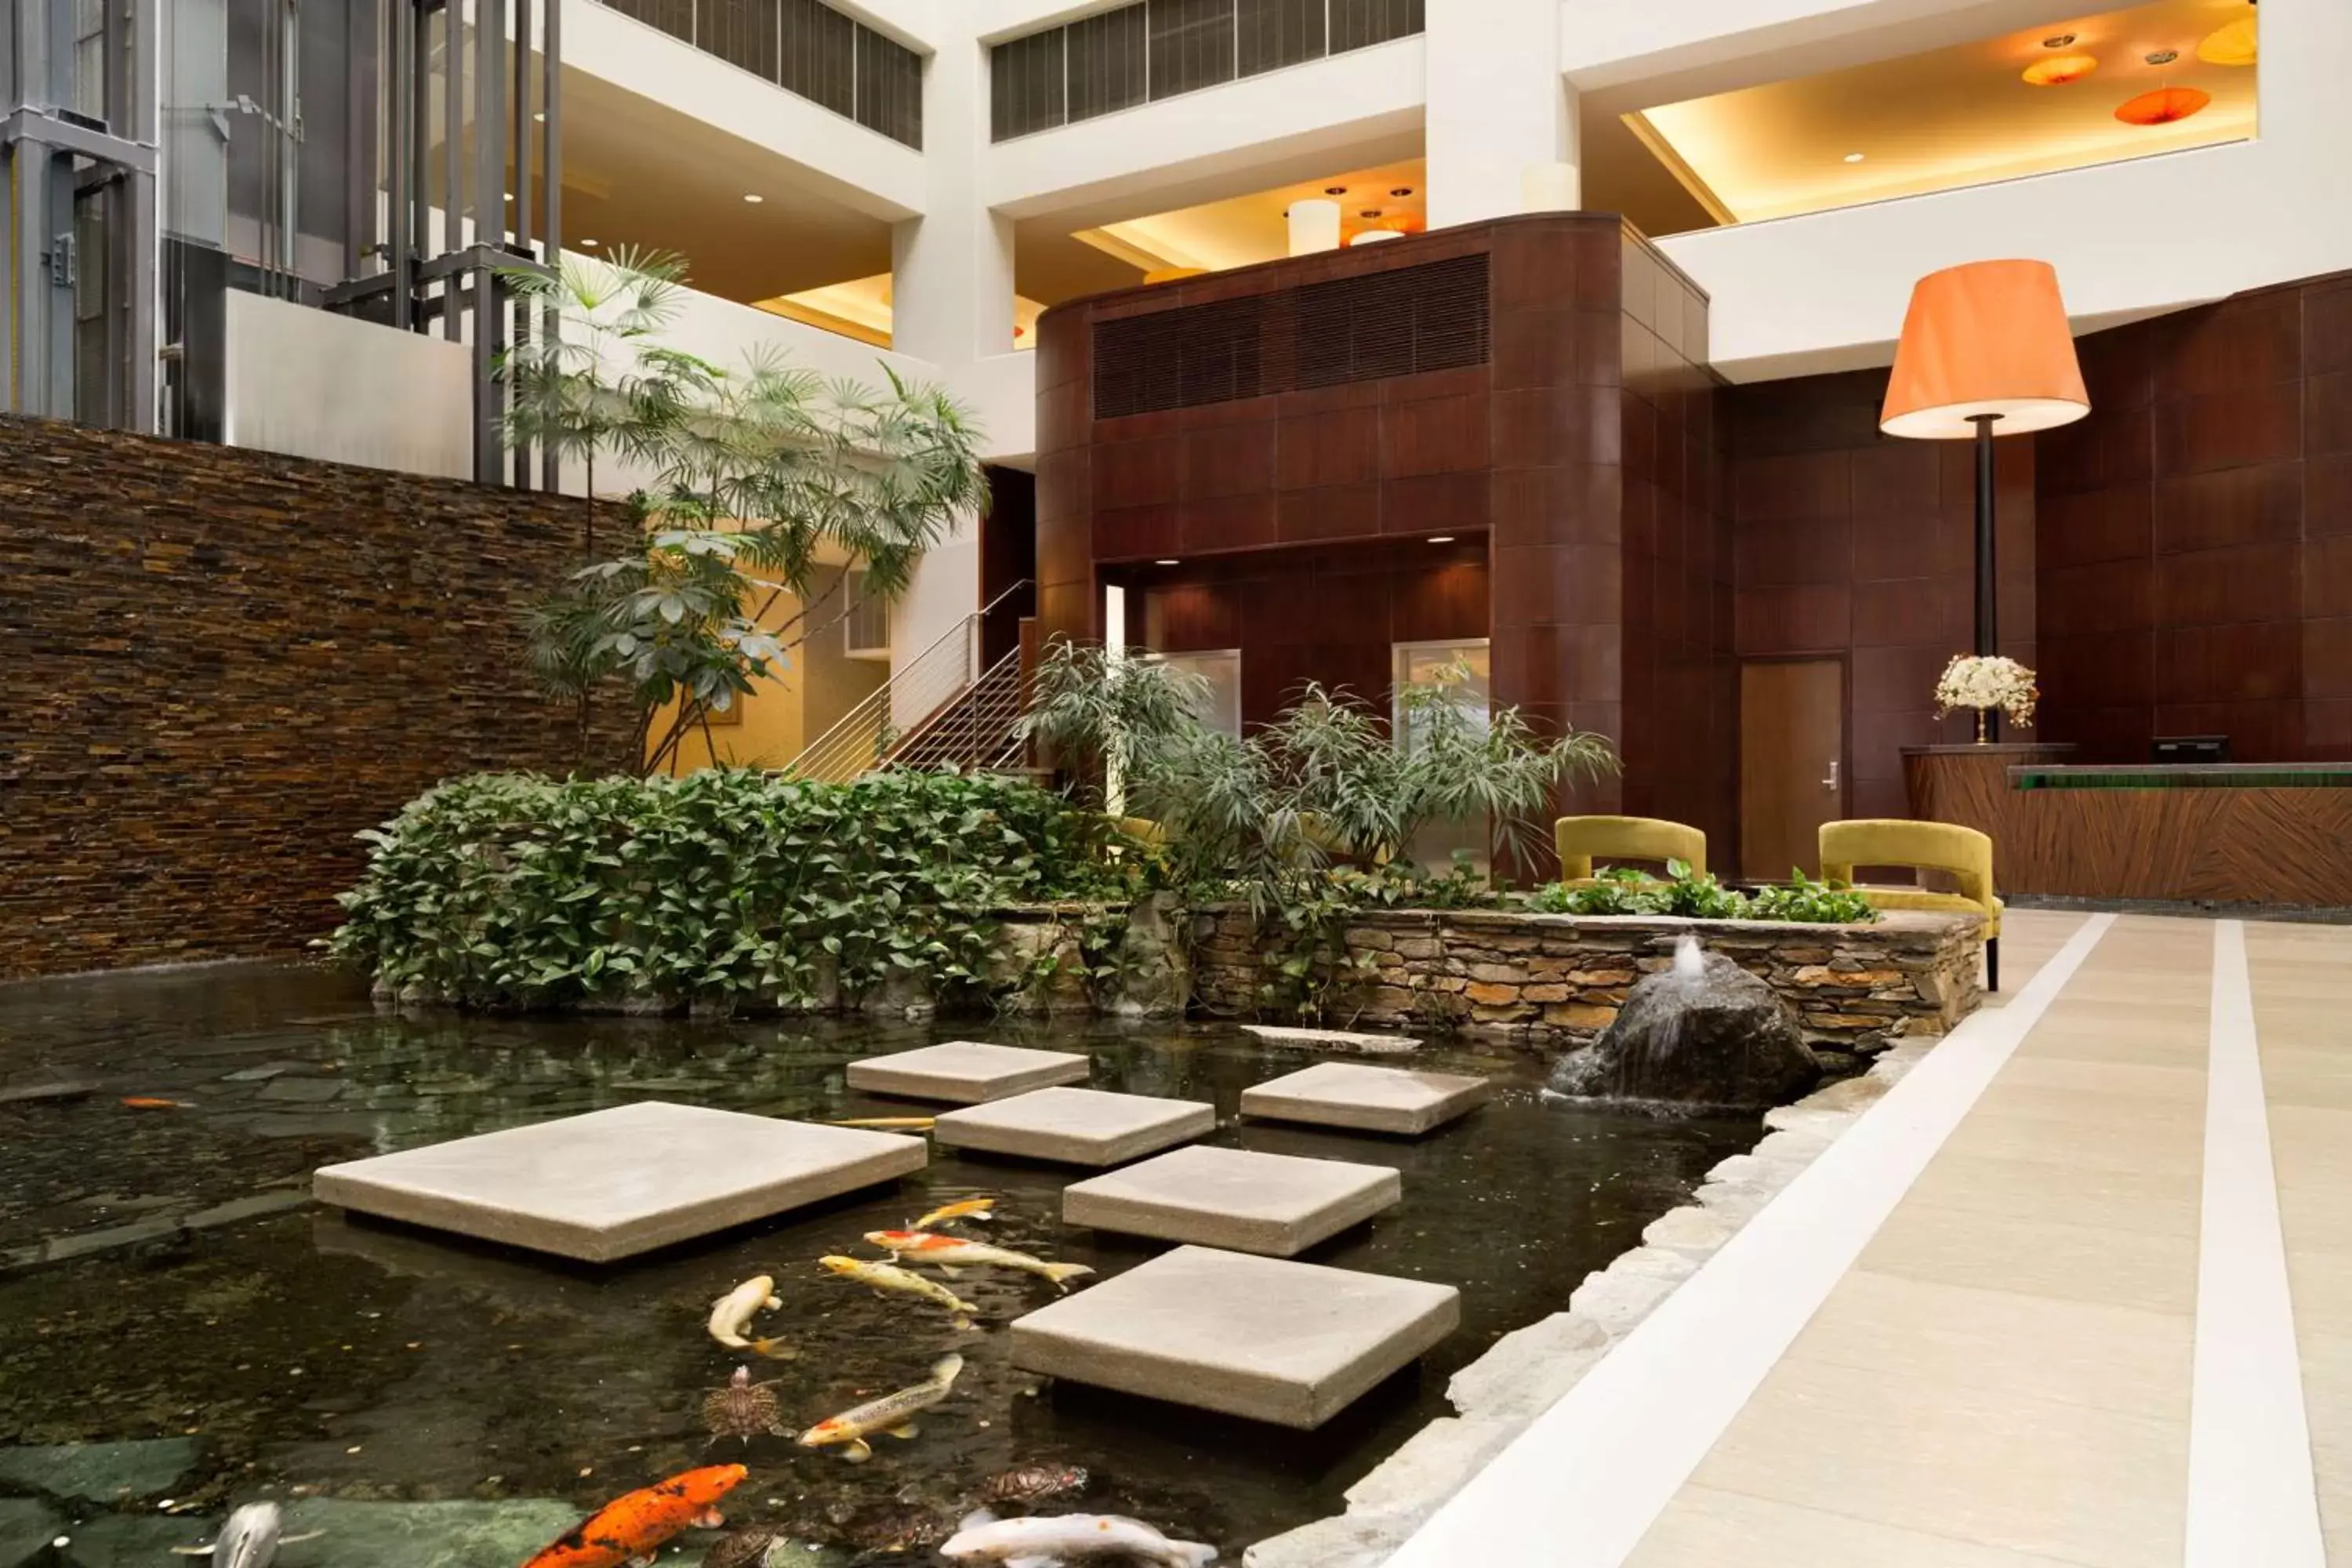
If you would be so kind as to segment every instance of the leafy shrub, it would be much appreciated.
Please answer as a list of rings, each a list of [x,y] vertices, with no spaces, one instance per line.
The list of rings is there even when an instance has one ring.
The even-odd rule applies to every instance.
[[[1591,886],[1577,888],[1553,882],[1528,896],[1528,907],[1540,912],[1603,916],[1626,915],[1826,923],[1868,923],[1879,918],[1864,896],[1810,880],[1797,870],[1789,884],[1765,887],[1750,896],[1726,887],[1711,873],[1695,873],[1685,862],[1669,861],[1667,879],[1658,881],[1631,868],[1618,868],[1601,872]]]
[[[1807,879],[1801,871],[1793,868],[1790,883],[1762,888],[1751,898],[1749,919],[1819,923],[1868,923],[1879,917],[1864,894]]]
[[[571,780],[498,773],[457,779],[418,796],[391,823],[360,836],[374,847],[363,879],[340,899],[348,917],[328,944],[396,992],[481,1005],[547,1006],[633,999],[814,1005],[833,984],[852,999],[898,978],[967,993],[983,984],[995,952],[990,910],[1012,903],[1129,894],[1097,855],[1106,826],[1058,796],[1000,776],[892,772],[842,786],[737,770],[709,770],[680,778]]]

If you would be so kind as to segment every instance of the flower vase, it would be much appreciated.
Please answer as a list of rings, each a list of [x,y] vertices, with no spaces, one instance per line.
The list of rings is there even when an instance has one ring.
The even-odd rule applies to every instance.
[[[1979,709],[1975,710],[1975,743],[1979,746],[1988,744],[1987,721],[1987,710]]]

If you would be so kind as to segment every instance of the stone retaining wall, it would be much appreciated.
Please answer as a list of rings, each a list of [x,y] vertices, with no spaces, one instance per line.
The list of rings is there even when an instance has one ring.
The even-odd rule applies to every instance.
[[[1332,1026],[1427,1034],[1459,1030],[1559,1050],[1588,1044],[1606,1028],[1639,976],[1668,966],[1676,940],[1686,931],[1769,982],[1797,1015],[1809,1046],[1848,1067],[1906,1036],[1942,1035],[1980,1004],[1981,922],[1973,916],[1895,912],[1871,925],[1812,925],[1741,921],[1706,921],[1661,917],[1593,917],[1468,910],[1380,912],[1355,917],[1347,932],[1349,957],[1365,972],[1334,985],[1323,1021]],[[1256,1010],[1265,942],[1245,910],[1231,909],[1194,916],[1195,999],[1211,1012],[1249,1016]]]

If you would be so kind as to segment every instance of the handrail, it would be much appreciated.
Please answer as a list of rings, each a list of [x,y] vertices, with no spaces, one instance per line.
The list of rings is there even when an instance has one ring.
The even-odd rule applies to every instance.
[[[886,763],[897,738],[914,735],[975,685],[985,672],[979,669],[979,635],[985,618],[1021,594],[1034,589],[1034,580],[1024,579],[1001,592],[979,610],[963,616],[845,713],[789,763],[784,771],[797,776],[845,783]],[[901,728],[890,719],[902,706],[920,708],[919,717]]]

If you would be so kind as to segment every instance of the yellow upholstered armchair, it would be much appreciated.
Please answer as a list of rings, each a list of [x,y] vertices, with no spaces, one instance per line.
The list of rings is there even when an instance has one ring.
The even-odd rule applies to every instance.
[[[1555,823],[1555,841],[1562,882],[1572,887],[1591,885],[1595,879],[1594,858],[1659,862],[1677,860],[1687,862],[1695,874],[1706,870],[1706,840],[1703,831],[1679,823],[1643,817],[1611,816],[1560,816]]]
[[[1991,838],[1979,830],[1953,824],[1900,819],[1862,819],[1824,823],[1818,831],[1822,876],[1834,885],[1853,886],[1854,868],[1863,866],[1892,866],[1947,872],[1958,881],[1958,892],[1943,892],[1914,886],[1864,886],[1857,888],[1876,909],[1979,913],[1985,919],[1987,984],[1990,990],[1999,991],[1999,941],[2003,906],[1995,895]]]

